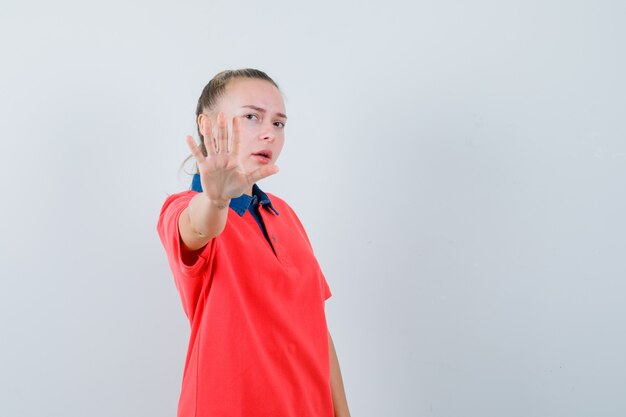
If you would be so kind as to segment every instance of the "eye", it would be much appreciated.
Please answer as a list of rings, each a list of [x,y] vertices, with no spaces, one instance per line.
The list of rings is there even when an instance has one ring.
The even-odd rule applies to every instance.
[[[283,128],[285,127],[285,123],[281,122],[282,121],[278,121],[274,123],[277,127]]]
[[[252,114],[247,114],[243,116],[249,120],[252,120],[252,117],[258,119],[258,116],[256,114],[250,113]]]

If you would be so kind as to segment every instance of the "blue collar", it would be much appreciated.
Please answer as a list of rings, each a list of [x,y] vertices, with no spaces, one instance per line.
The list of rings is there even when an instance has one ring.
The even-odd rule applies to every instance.
[[[243,194],[239,197],[231,199],[229,207],[233,209],[239,216],[243,216],[248,209],[256,204],[260,204],[267,209],[271,209],[276,215],[280,215],[278,212],[273,206],[268,196],[255,184],[252,186],[252,196],[245,194]],[[191,188],[191,191],[202,192],[202,189],[200,175],[196,173],[193,177]]]

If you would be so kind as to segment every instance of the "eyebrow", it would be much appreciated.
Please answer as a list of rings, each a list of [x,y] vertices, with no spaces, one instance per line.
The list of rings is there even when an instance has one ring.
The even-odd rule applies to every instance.
[[[257,106],[251,105],[244,105],[243,108],[248,108],[253,109],[262,113],[266,113],[266,110]],[[283,113],[278,112],[278,113],[275,114],[285,119],[287,119],[287,116]]]

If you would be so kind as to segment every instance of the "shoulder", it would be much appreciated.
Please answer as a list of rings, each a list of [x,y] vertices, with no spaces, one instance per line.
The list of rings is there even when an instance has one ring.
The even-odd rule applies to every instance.
[[[188,206],[189,202],[198,192],[188,190],[167,196],[161,208],[159,215],[157,227],[160,231],[165,228],[165,224],[177,224],[180,213]]]
[[[169,208],[183,202],[187,202],[193,198],[197,193],[196,191],[187,190],[185,191],[169,195],[165,200],[162,206],[161,212],[165,211]]]
[[[286,201],[274,194],[269,192],[265,192],[265,193],[269,198],[273,205],[275,205],[288,206],[288,204],[286,202]]]
[[[301,221],[296,213],[292,207],[283,199],[271,193],[266,193],[272,203],[273,207],[280,213],[280,217],[282,217],[285,221],[289,221],[296,224],[295,225],[304,231],[304,227]]]
[[[290,215],[295,216],[295,212],[291,206],[283,199],[275,195],[276,194],[266,192],[265,194],[269,197],[273,207],[282,215],[284,211],[285,212]]]

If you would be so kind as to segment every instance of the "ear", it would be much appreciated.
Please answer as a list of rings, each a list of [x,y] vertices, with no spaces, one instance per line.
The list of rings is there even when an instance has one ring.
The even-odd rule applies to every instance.
[[[212,136],[217,136],[217,123],[216,116],[212,113],[206,114],[202,113],[197,116],[197,121],[200,133],[204,134],[205,125],[210,122],[211,124]]]
[[[203,134],[205,126],[206,121],[208,116],[202,113],[200,113],[197,117],[197,123],[200,134]]]

